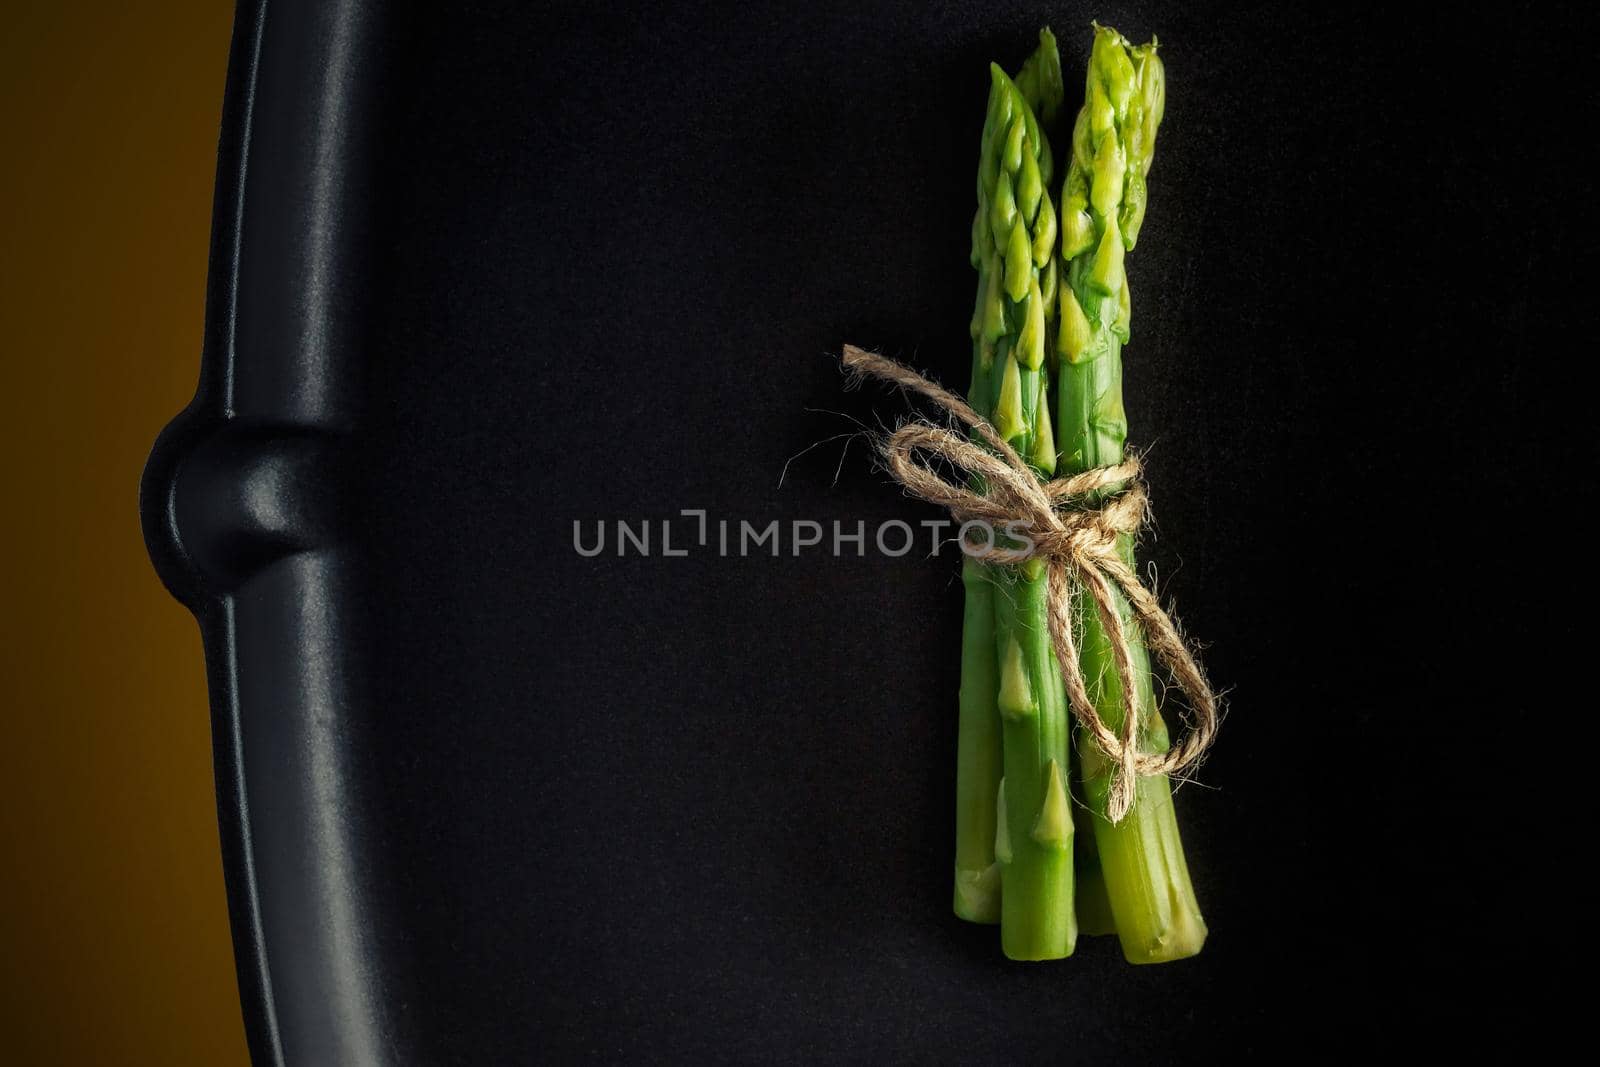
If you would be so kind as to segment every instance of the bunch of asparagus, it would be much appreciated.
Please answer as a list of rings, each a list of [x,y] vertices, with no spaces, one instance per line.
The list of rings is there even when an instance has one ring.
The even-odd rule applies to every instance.
[[[1065,96],[1057,43],[1048,29],[1014,80],[994,65],[980,152],[971,259],[978,275],[970,401],[1044,479],[1120,463],[1127,431],[1121,392],[1121,347],[1129,338],[1131,309],[1123,256],[1135,246],[1146,206],[1146,182],[1164,106],[1164,74],[1155,43],[1134,47],[1113,29],[1096,26],[1082,107],[1071,131],[1071,154],[1057,191],[1051,139]],[[1079,933],[1118,935],[1126,958],[1135,963],[1177,960],[1199,952],[1206,933],[1190,883],[1166,777],[1141,777],[1133,810],[1117,824],[1106,818],[1110,763],[1082,730],[1074,739],[1068,702],[1047,631],[1044,568],[1038,559],[1004,566],[969,557],[964,564],[965,608],[960,703],[954,909],[965,920],[1000,924],[1003,951],[1012,959],[1037,960],[1069,956]],[[1081,666],[1100,717],[1115,732],[1123,723],[1125,703],[1107,639],[1093,606],[1081,603]],[[1134,636],[1140,750],[1164,752],[1170,741],[1154,698],[1145,646]],[[1118,608],[1131,635],[1139,632],[1119,595]],[[1133,564],[1132,537],[1119,544],[1125,563]]]

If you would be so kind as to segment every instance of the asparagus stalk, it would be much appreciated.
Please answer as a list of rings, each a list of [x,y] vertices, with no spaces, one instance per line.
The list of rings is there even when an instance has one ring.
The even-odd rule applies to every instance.
[[[998,789],[1003,772],[1000,722],[997,709],[998,673],[995,645],[994,576],[991,567],[969,556],[963,560],[964,607],[957,764],[954,912],[967,921],[992,924],[1000,922],[1001,876],[995,852]],[[978,275],[976,303],[969,330],[974,347],[968,402],[980,414],[992,418],[995,346],[1006,336],[1005,308],[1000,292],[1004,274],[997,255],[990,222],[995,182],[984,178],[1003,169],[999,158],[1005,147],[995,133],[998,102],[992,89],[980,149],[977,211],[973,219],[970,260]]]
[[[992,419],[1002,385],[1014,385],[1017,410],[1044,411],[1046,433],[1037,446],[1052,470],[1055,460],[1053,439],[1048,436],[1049,409],[1043,393],[1047,379],[1037,368],[1018,367],[1014,384],[1004,377],[1014,360],[1008,358],[1021,341],[1031,351],[1047,340],[1053,322],[1058,264],[1054,255],[1054,207],[1047,192],[1054,165],[1049,142],[1038,123],[1054,121],[1064,99],[1059,52],[1048,28],[1040,33],[1040,44],[1011,84],[997,68],[992,69],[992,88],[981,144],[978,178],[978,209],[973,222],[971,262],[978,272],[977,303],[971,325],[973,363],[969,402],[978,412]],[[956,859],[954,909],[958,916],[976,922],[1001,922],[1001,871],[995,853],[1003,745],[998,705],[998,654],[1005,646],[997,637],[997,623],[1009,609],[996,603],[998,569],[969,557],[962,568],[965,599],[958,750]],[[1008,289],[1007,259],[1016,225],[1008,229],[995,223],[1023,213],[1021,224],[1029,255],[1012,255],[1011,267],[1027,262],[1030,302],[1034,285],[1041,285],[1037,301],[1025,307],[1036,320],[1019,319]],[[1021,403],[1025,380],[1032,403]]]
[[[993,853],[1000,875],[999,915],[1004,952],[1016,959],[1055,959],[1071,953],[1076,937],[1071,853],[1072,823],[1068,789],[1070,734],[1064,690],[1050,648],[1045,620],[1045,580],[1041,565],[1031,562],[1013,567],[967,566],[968,627],[963,677],[963,759],[958,767],[958,802],[976,803],[982,787],[976,768],[994,734],[967,717],[989,712],[976,689],[992,663],[999,678],[992,705],[997,713],[1004,777],[994,794]],[[980,277],[979,304],[973,320],[975,405],[1044,476],[1054,471],[1056,461],[1045,362],[1060,272],[1055,250],[1058,227],[1048,187],[1054,162],[1039,116],[1058,111],[1063,95],[1055,40],[1047,29],[1016,83],[995,65],[981,151],[972,256]],[[973,847],[965,870],[960,855],[964,835],[990,806],[958,815],[958,911],[971,904],[974,858],[983,858]],[[976,618],[985,595],[992,603],[992,661],[978,658],[983,622]]]
[[[1075,122],[1071,161],[1062,191],[1060,254],[1067,265],[1060,289],[1058,387],[1061,462],[1066,474],[1121,462],[1127,429],[1122,400],[1121,347],[1129,338],[1131,308],[1123,257],[1135,244],[1145,211],[1146,180],[1164,107],[1164,72],[1154,43],[1133,48],[1118,32],[1098,25],[1088,71],[1085,103]],[[1116,826],[1105,817],[1111,765],[1082,729],[1077,740],[1081,782],[1110,910],[1126,958],[1133,963],[1169,961],[1197,954],[1206,935],[1185,862],[1167,777],[1140,777],[1133,810]],[[1099,715],[1114,732],[1123,722],[1122,692],[1105,632],[1085,596],[1078,605],[1083,627],[1080,661]],[[1154,698],[1147,653],[1127,605],[1119,594],[1116,602],[1131,637],[1140,721],[1138,740],[1142,751],[1165,752],[1170,739]],[[1125,563],[1134,565],[1133,537],[1125,535],[1118,546]]]
[[[990,566],[966,556],[962,572],[965,597],[959,703],[956,804],[956,836],[953,908],[958,917],[981,924],[1000,922],[1001,875],[994,851],[997,793],[1002,771],[1000,722],[996,703],[998,679],[994,638],[994,587]],[[979,304],[974,319],[974,358],[969,403],[981,413],[986,411],[991,390],[988,367],[980,360],[978,336],[988,288],[987,273],[981,263],[979,267]]]
[[[998,786],[1002,773],[1000,724],[996,705],[997,679],[994,634],[993,584],[986,565],[969,558],[962,565],[965,599],[959,709],[956,805],[956,847],[953,908],[956,914],[967,921],[992,924],[1000,922],[1001,876],[994,850]]]

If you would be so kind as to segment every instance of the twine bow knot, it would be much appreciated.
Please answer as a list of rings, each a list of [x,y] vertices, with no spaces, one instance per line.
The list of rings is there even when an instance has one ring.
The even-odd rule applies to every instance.
[[[1005,543],[993,538],[984,548],[984,558],[997,563],[1019,563],[1036,557],[1047,564],[1047,627],[1074,715],[1112,765],[1106,815],[1115,824],[1133,807],[1138,775],[1174,774],[1194,765],[1213,742],[1218,724],[1218,701],[1172,619],[1120,554],[1118,540],[1142,526],[1148,508],[1137,459],[1044,483],[989,422],[958,397],[896,361],[847,344],[842,355],[846,371],[887,381],[927,398],[974,431],[989,449],[952,430],[921,420],[903,424],[879,445],[893,478],[914,496],[947,509],[964,527],[971,523],[1009,534]],[[1187,698],[1192,715],[1183,739],[1161,754],[1138,751],[1138,686],[1128,630],[1114,593],[1120,591],[1143,631],[1147,648],[1170,673]],[[1118,732],[1105,725],[1087,691],[1075,641],[1074,585],[1086,591],[1109,641],[1122,694],[1123,718]],[[932,455],[981,479],[982,492],[946,477],[917,456]]]

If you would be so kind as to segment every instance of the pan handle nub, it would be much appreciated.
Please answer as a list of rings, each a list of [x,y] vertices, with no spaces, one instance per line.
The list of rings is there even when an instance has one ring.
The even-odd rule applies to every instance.
[[[214,424],[206,432],[173,434],[183,440],[162,440],[152,457],[144,489],[159,499],[146,501],[146,540],[163,579],[178,598],[193,608],[198,597],[227,593],[269,565],[294,554],[332,546],[339,539],[349,480],[344,435],[330,429],[253,423],[231,418]]]

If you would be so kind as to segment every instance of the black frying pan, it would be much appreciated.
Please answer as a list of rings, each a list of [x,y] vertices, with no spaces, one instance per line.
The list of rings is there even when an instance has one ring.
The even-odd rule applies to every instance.
[[[596,5],[245,2],[239,8],[222,134],[202,382],[157,444],[142,486],[146,535],[161,576],[200,619],[211,683],[220,817],[242,995],[253,1054],[260,1063],[739,1062],[1167,1062],[1348,1036],[1382,1020],[1387,922],[1422,909],[1375,854],[1393,828],[1360,783],[1383,780],[1384,752],[1365,732],[1406,716],[1416,627],[1373,608],[1371,587],[1336,563],[1350,504],[1371,498],[1371,469],[1409,433],[1374,443],[1372,425],[1408,427],[1435,443],[1450,417],[1371,384],[1372,338],[1393,338],[1419,381],[1477,340],[1518,337],[1518,322],[1457,320],[1474,277],[1450,273],[1452,208],[1415,161],[1499,106],[1493,87],[1442,112],[1436,90],[1462,49],[1497,50],[1487,28],[1425,50],[1400,15],[1270,8],[1226,15],[1173,4],[893,3],[608,8]],[[1219,749],[1178,803],[1211,942],[1195,961],[1134,970],[1104,938],[1051,966],[1007,964],[992,930],[962,925],[948,909],[959,600],[954,559],[828,553],[585,557],[572,549],[573,522],[662,520],[702,507],[713,521],[918,522],[936,515],[890,488],[851,431],[901,414],[901,401],[876,389],[845,395],[833,359],[844,341],[880,347],[953,384],[964,382],[972,279],[964,251],[989,58],[1014,66],[1051,21],[1071,72],[1082,70],[1091,15],[1165,43],[1170,101],[1133,274],[1135,335],[1126,356],[1132,438],[1147,446],[1160,535],[1146,550],[1234,703]],[[1385,946],[1353,983],[1346,968],[1370,938]],[[1493,204],[1499,178],[1473,171],[1463,181]]]

